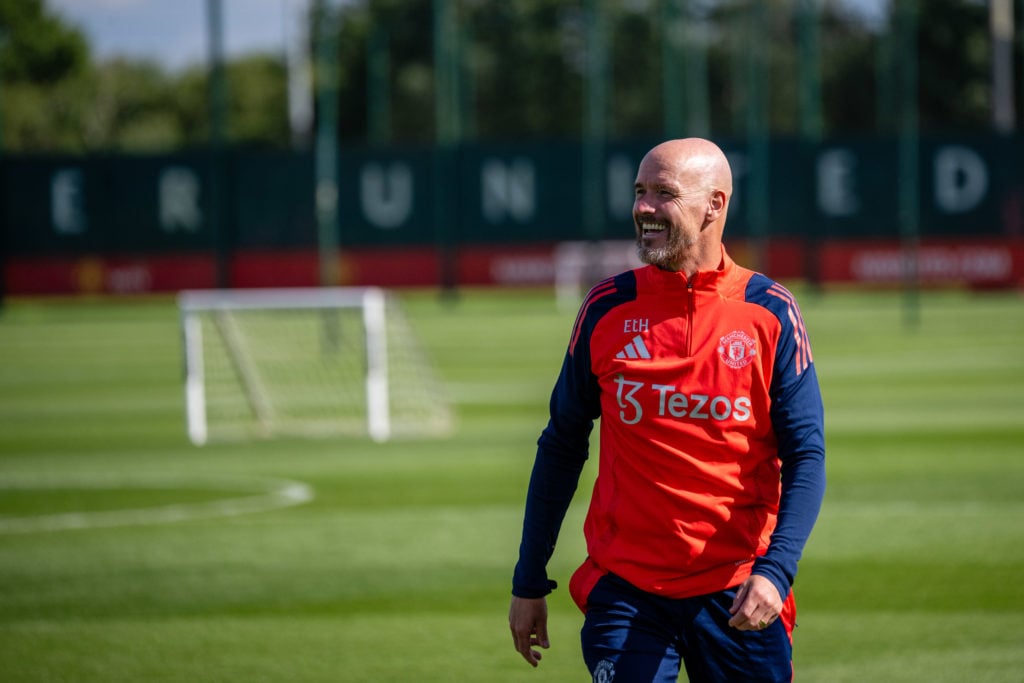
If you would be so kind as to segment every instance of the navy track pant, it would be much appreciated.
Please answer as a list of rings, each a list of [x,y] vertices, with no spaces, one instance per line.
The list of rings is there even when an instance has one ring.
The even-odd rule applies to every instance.
[[[792,643],[782,618],[760,631],[740,631],[729,626],[729,609],[737,592],[733,589],[694,598],[670,599],[644,592],[612,574],[600,578],[588,597],[586,615],[581,637],[584,659],[595,683],[676,683],[682,667],[691,683],[779,683],[792,681]]]

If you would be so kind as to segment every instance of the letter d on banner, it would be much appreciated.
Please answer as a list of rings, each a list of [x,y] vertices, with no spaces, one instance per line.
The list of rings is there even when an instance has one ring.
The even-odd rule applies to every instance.
[[[971,149],[960,146],[947,146],[939,149],[936,154],[934,164],[935,200],[939,208],[948,213],[962,213],[972,210],[981,202],[988,190],[988,170],[982,158]]]

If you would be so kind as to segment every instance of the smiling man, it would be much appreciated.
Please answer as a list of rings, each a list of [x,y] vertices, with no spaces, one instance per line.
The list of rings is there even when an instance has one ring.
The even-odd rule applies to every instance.
[[[665,143],[651,150],[640,165],[635,186],[634,220],[636,224],[639,254],[642,261],[666,270],[693,273],[700,269],[716,269],[721,258],[720,250],[729,200],[732,194],[732,179],[728,161],[718,147],[700,138]]]
[[[693,138],[664,142],[648,152],[638,168],[633,211],[638,252],[646,266],[614,276],[593,287],[582,304],[550,403],[550,419],[540,438],[530,482],[509,618],[515,649],[534,667],[548,646],[546,596],[555,586],[545,570],[588,453],[593,422],[600,418],[600,459],[584,530],[589,555],[570,580],[569,592],[586,616],[581,634],[584,659],[595,682],[675,682],[684,666],[690,682],[791,681],[795,604],[791,589],[800,556],[819,512],[825,485],[822,403],[806,331],[794,296],[770,278],[734,264],[721,243],[733,187],[730,167],[724,153],[709,140]]]

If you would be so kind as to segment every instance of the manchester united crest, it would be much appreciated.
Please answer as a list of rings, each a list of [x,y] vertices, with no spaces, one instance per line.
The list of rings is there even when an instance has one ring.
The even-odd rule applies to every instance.
[[[610,660],[604,659],[596,666],[593,672],[593,679],[594,683],[613,683],[615,676],[615,672],[614,663]]]
[[[737,330],[722,336],[717,350],[722,361],[731,368],[738,369],[745,367],[751,363],[757,354],[755,339],[741,331]]]

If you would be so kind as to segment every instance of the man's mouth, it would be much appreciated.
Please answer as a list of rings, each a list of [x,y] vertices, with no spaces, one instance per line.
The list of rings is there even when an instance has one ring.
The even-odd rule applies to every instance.
[[[666,230],[667,226],[660,224],[648,222],[644,222],[640,224],[641,232],[643,236],[649,236],[660,233]]]

